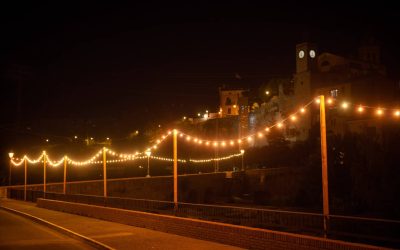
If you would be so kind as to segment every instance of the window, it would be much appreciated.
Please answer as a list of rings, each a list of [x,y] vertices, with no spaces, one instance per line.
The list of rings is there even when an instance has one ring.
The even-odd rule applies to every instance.
[[[330,96],[334,98],[337,98],[338,97],[338,93],[339,93],[338,89],[332,89],[334,90],[330,90]]]

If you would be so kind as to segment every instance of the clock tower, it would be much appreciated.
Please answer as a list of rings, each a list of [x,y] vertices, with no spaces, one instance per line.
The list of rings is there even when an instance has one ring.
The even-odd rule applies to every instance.
[[[315,44],[305,42],[300,44],[296,45],[296,72],[294,75],[294,88],[295,104],[301,106],[306,104],[313,98],[312,94],[312,89],[313,79],[317,70],[317,50]],[[311,119],[310,114],[306,114],[302,122],[300,122],[299,127],[300,130],[299,137],[300,140],[305,140],[308,136],[308,132],[311,127]]]

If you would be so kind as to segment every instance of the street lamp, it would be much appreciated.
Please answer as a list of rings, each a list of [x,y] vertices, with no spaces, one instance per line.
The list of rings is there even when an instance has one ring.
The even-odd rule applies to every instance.
[[[11,174],[12,162],[14,154],[13,152],[9,152],[8,155],[10,159],[9,166],[9,186],[11,186]]]
[[[245,150],[243,149],[240,150],[242,157],[242,168],[241,168],[243,172],[244,170],[244,154]]]
[[[147,155],[148,161],[147,173],[146,177],[150,177],[150,170],[149,161],[151,154],[151,150],[150,152],[149,150],[144,153]]]

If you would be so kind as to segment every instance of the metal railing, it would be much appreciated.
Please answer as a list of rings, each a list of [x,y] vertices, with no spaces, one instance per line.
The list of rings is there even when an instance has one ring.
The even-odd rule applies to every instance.
[[[46,193],[45,196],[48,199],[116,208],[132,210],[183,217],[200,219],[212,221],[246,226],[319,236],[323,236],[323,214],[266,209],[202,204],[184,203],[178,203],[178,207],[174,208],[174,202],[164,201],[139,199],[116,197],[109,197],[86,195],[51,193]],[[332,238],[363,242],[385,246],[396,247],[400,247],[400,221],[356,217],[333,215],[329,215],[329,237]],[[41,191],[27,190],[27,200],[35,202],[37,198],[43,198],[45,194]],[[10,198],[23,200],[23,190],[11,189],[8,194]]]

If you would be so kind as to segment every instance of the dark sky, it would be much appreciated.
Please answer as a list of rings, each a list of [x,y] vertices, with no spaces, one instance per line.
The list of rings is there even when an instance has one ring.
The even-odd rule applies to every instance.
[[[296,43],[308,41],[317,43],[320,51],[329,51],[345,55],[355,54],[357,47],[364,38],[373,36],[382,45],[384,62],[388,67],[390,77],[397,79],[399,75],[399,15],[395,6],[379,6],[367,3],[359,6],[326,4],[318,6],[312,4],[292,3],[283,3],[279,6],[266,3],[262,5],[244,3],[238,4],[212,4],[160,5],[155,3],[143,4],[100,4],[95,2],[73,3],[69,1],[53,3],[27,3],[21,2],[1,6],[0,22],[1,38],[0,44],[1,92],[1,134],[7,134],[7,147],[13,147],[10,138],[28,133],[43,137],[50,135],[70,136],[73,131],[82,132],[82,126],[90,126],[98,136],[123,136],[134,130],[159,123],[164,124],[185,115],[190,116],[206,109],[213,111],[217,109],[218,87],[224,84],[238,84],[246,88],[254,88],[273,77],[292,76],[294,69],[294,51]],[[240,74],[241,80],[234,76]]]

